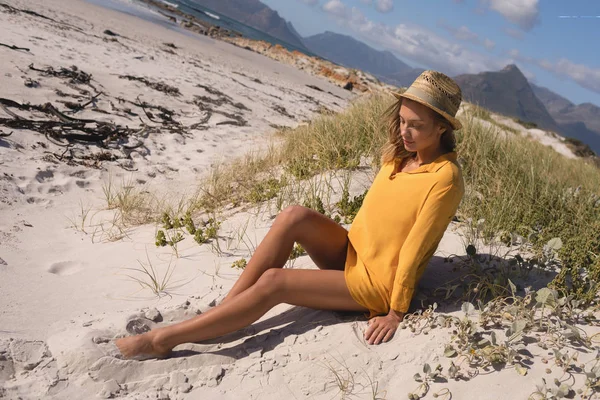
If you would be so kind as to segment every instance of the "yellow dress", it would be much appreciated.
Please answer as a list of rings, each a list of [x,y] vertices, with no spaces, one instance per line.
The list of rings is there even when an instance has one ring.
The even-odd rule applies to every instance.
[[[384,164],[375,178],[348,232],[349,241],[345,266],[345,281],[352,297],[370,311],[369,318],[379,314],[387,314],[390,308],[400,312],[407,312],[417,283],[434,253],[446,229],[456,212],[464,193],[464,183],[460,166],[457,162],[457,153],[453,151],[442,155],[432,162],[421,166],[411,171],[393,173],[395,166],[394,162]]]

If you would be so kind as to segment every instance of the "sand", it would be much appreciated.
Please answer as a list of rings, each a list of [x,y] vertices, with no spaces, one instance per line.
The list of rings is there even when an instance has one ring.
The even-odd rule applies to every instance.
[[[452,332],[432,329],[427,336],[400,329],[391,342],[371,347],[362,339],[367,321],[360,314],[328,312],[284,305],[277,306],[251,327],[208,343],[177,346],[173,357],[164,360],[130,361],[116,358],[109,341],[142,324],[155,327],[194,316],[215,305],[228,291],[241,271],[231,268],[232,262],[249,255],[268,230],[276,213],[272,208],[232,209],[223,214],[221,254],[209,245],[198,246],[190,236],[178,244],[179,258],[173,258],[171,249],[154,246],[156,225],[147,224],[120,231],[109,223],[116,211],[108,210],[104,190],[108,184],[128,185],[175,199],[194,192],[197,183],[216,164],[266,147],[276,127],[304,124],[325,108],[340,112],[359,96],[318,76],[233,45],[183,31],[160,15],[133,3],[112,1],[124,13],[83,1],[35,0],[27,1],[5,0],[4,4],[33,11],[48,18],[15,11],[0,5],[0,42],[30,50],[0,49],[1,97],[25,104],[51,103],[66,112],[67,101],[85,103],[101,91],[94,105],[70,115],[118,124],[136,130],[144,123],[152,127],[105,151],[115,159],[98,163],[99,168],[59,161],[60,156],[99,153],[97,146],[78,144],[68,151],[34,131],[15,129],[10,137],[0,137],[0,397],[30,399],[152,398],[169,399],[270,399],[290,398],[334,399],[353,391],[355,398],[403,398],[418,386],[412,377],[425,363],[449,365],[443,354]],[[510,368],[478,377],[471,382],[451,381],[436,388],[449,387],[455,399],[525,399],[542,379],[544,367],[536,362],[524,378]],[[464,240],[452,222],[423,280],[423,291],[435,289],[450,272],[443,258],[452,254],[464,255]],[[158,297],[126,275],[139,276],[139,263],[152,264],[162,276],[170,266],[175,269],[166,296]],[[198,124],[184,134],[161,121],[155,108],[151,118],[137,104],[143,102],[172,110],[175,119],[187,126]],[[87,85],[29,69],[31,63],[35,69],[75,67],[93,77]],[[119,78],[128,75],[175,87],[179,94],[167,94],[138,81]],[[369,184],[373,170],[356,177],[352,192],[359,193]],[[316,268],[306,255],[289,264],[294,268]],[[15,114],[32,119],[44,117],[42,113],[11,109]],[[461,315],[460,305],[440,307],[451,315]],[[0,109],[0,118],[11,117]],[[235,236],[245,230],[243,240]],[[332,188],[339,197],[339,185]]]

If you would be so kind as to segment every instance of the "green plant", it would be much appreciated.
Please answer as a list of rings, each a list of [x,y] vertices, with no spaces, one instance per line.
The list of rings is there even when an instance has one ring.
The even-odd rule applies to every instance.
[[[196,231],[196,229],[195,225],[191,216],[191,213],[188,211],[185,215],[183,222],[184,225],[189,234],[194,235],[195,235]]]
[[[88,226],[92,222],[88,220],[92,207],[92,205],[84,206],[82,201],[80,199],[79,206],[79,216],[72,218],[68,218],[73,228],[82,232],[83,233],[87,234],[86,229],[86,222],[88,222]]]
[[[271,199],[277,196],[277,193],[287,184],[285,179],[279,180],[275,178],[270,178],[265,181],[259,181],[255,182],[251,187],[249,192],[246,196],[246,200],[252,203],[257,203]]]
[[[167,230],[170,229],[174,228],[173,222],[169,213],[165,212],[162,215],[161,220],[163,228]]]
[[[339,214],[344,217],[344,223],[351,223],[358,212],[368,191],[368,189],[363,192],[362,194],[355,196],[351,199],[347,188],[344,188],[341,199],[336,205],[339,210]]]
[[[206,223],[204,232],[207,239],[214,239],[218,238],[218,231],[220,227],[221,223],[222,222],[217,222],[215,218],[209,218]]]
[[[431,382],[434,382],[440,378],[443,368],[439,363],[434,370],[428,363],[425,363],[422,370],[422,374],[417,372],[413,377],[414,381],[420,382],[420,385],[412,392],[407,395],[410,400],[417,400],[425,396],[429,391]]]
[[[176,266],[176,264],[172,265],[171,260],[163,274],[162,274],[156,269],[150,260],[148,253],[146,250],[147,261],[147,265],[138,260],[139,268],[126,268],[124,269],[139,273],[140,277],[127,274],[125,275],[127,276],[139,284],[142,288],[146,288],[152,291],[157,297],[161,297],[165,295],[170,295],[169,290],[175,287],[170,282]]]
[[[247,266],[247,262],[245,258],[242,258],[232,263],[232,268],[242,269],[243,270]]]
[[[163,247],[167,245],[167,238],[166,240],[165,232],[162,230],[158,230],[156,234],[156,238],[155,243],[157,247]]]
[[[201,228],[197,228],[194,234],[194,239],[197,243],[201,245],[207,242],[209,240],[208,239],[205,235],[203,230]]]
[[[311,199],[306,199],[303,205],[305,207],[310,208],[324,215],[327,215],[323,202],[321,198],[317,196]]]
[[[300,244],[296,243],[293,248],[290,254],[288,259],[291,260],[297,259],[299,257],[306,253],[306,252]]]
[[[179,232],[177,232],[166,242],[171,246],[173,246],[184,239],[183,235]]]

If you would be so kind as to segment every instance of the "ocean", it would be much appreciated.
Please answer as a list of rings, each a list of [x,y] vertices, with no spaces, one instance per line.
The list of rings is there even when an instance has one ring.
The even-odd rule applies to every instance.
[[[273,44],[278,44],[291,51],[296,50],[311,56],[317,56],[304,49],[293,45],[278,39],[268,34],[246,25],[205,7],[192,0],[162,0],[163,3],[175,6],[181,11],[208,23],[241,33],[244,37],[255,40],[261,40]],[[161,24],[180,31],[182,28],[174,24],[163,16],[153,11],[144,3],[133,0],[86,0],[89,2],[105,7],[130,14],[149,21]]]

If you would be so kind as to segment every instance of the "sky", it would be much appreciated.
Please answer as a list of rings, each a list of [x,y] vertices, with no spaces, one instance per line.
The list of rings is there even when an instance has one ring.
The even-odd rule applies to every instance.
[[[590,102],[600,107],[600,0],[336,0],[260,0],[293,24],[297,31],[304,37],[328,31],[349,35],[379,50],[389,50],[409,66],[437,70],[451,76],[466,73],[474,74],[484,71],[497,71],[509,64],[516,64],[531,83],[546,87],[576,104]]]

